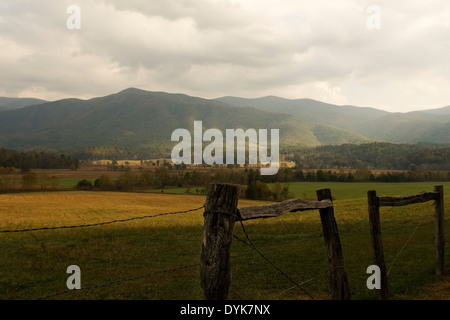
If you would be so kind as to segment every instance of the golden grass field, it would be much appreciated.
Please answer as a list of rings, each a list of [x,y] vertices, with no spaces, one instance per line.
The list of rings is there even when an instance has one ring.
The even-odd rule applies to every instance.
[[[82,286],[89,286],[152,272],[156,275],[90,290],[81,290],[60,295],[56,299],[202,299],[198,270],[203,229],[203,209],[199,211],[86,228],[35,231],[23,233],[0,233],[0,246],[2,252],[0,262],[0,299],[31,299],[66,290],[65,282],[68,276],[65,271],[70,264],[79,265],[82,271]],[[5,194],[0,195],[0,230],[88,224],[190,209],[201,207],[205,200],[205,196],[145,193],[66,191]],[[448,299],[448,277],[434,277],[433,210],[429,202],[404,209],[395,208],[383,212],[382,231],[387,265],[410,235],[420,219],[420,227],[394,266],[391,274],[392,296],[397,299]],[[291,213],[275,218],[245,222],[246,229],[256,246],[281,268],[300,282],[322,275],[316,280],[307,283],[307,288],[318,299],[329,299],[329,289],[326,254],[323,242],[319,216],[312,211],[305,213]],[[373,262],[368,229],[367,204],[363,199],[335,200],[335,214],[340,234],[353,299],[377,299],[377,293],[365,288],[365,268]],[[232,241],[232,282],[229,295],[233,299],[305,299],[304,295],[262,259],[237,240]],[[268,203],[248,200],[239,200],[239,207]],[[159,271],[190,265],[195,267],[175,271],[158,273]],[[237,223],[234,232],[241,240],[246,237]],[[450,270],[449,255],[446,253],[446,270]],[[447,234],[450,226],[447,217],[445,221]],[[450,199],[446,196],[446,204]]]

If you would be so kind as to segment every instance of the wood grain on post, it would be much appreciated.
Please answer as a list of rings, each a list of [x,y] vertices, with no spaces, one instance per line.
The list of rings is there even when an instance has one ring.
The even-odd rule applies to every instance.
[[[383,300],[388,300],[388,282],[383,249],[381,234],[380,218],[379,205],[378,198],[375,191],[371,190],[372,191],[368,191],[368,200],[369,218],[374,258],[374,263],[380,268],[381,278],[381,287],[379,291],[380,299]]]
[[[230,247],[232,242],[233,230],[236,219],[238,198],[240,185],[222,184],[211,184],[208,190],[205,206],[204,223],[204,232],[201,252],[200,273],[201,286],[203,291],[203,297],[207,300],[224,300],[228,299],[228,293],[231,279],[230,258]]]
[[[378,197],[378,207],[387,206],[407,206],[405,205],[420,203],[438,199],[439,197],[439,193],[435,191],[436,192],[422,192],[417,194],[406,196],[394,197],[386,196],[382,196]]]
[[[332,299],[337,300],[350,300],[350,291],[347,276],[344,267],[344,263],[342,250],[337,225],[335,219],[333,206],[319,209],[322,225],[330,272],[330,279],[332,291]],[[329,189],[316,190],[318,201],[327,200],[332,201],[331,190]]]
[[[444,249],[445,245],[444,230],[444,203],[443,186],[435,186],[433,190],[439,194],[438,198],[434,201],[435,213],[435,235],[436,257],[436,275],[444,275]]]
[[[333,205],[331,200],[327,199],[320,201],[314,201],[299,199],[291,199],[280,202],[272,204],[256,206],[252,206],[239,208],[239,211],[241,220],[246,220],[262,218],[277,217],[287,212],[293,212],[309,210],[313,210],[327,208],[332,207]]]

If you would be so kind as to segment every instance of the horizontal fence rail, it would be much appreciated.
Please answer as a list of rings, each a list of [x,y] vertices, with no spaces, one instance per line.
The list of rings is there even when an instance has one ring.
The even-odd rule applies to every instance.
[[[378,197],[378,204],[380,207],[385,206],[402,206],[419,203],[426,202],[433,200],[438,200],[441,195],[439,192],[422,192],[417,194],[406,196],[396,197],[382,196]]]
[[[444,205],[443,186],[435,186],[434,191],[428,192],[422,192],[417,194],[397,197],[377,196],[376,191],[372,190],[367,192],[368,202],[369,216],[374,262],[380,269],[381,277],[381,287],[379,294],[381,300],[388,300],[388,274],[385,263],[380,222],[380,207],[393,206],[404,206],[412,204],[434,201],[435,233],[435,244],[436,256],[435,260],[436,266],[436,275],[444,275],[444,249],[445,245],[444,232]],[[407,241],[408,242],[417,229],[420,223]],[[403,250],[405,243],[401,250]]]
[[[333,208],[331,191],[327,189],[317,191],[318,201],[312,201],[296,199],[288,200],[275,204],[237,208],[238,198],[240,186],[228,184],[211,184],[208,190],[205,206],[204,223],[204,231],[201,254],[200,276],[204,299],[209,300],[227,300],[231,280],[230,267],[230,248],[233,237],[233,230],[236,220],[240,222],[248,241],[247,245],[256,251],[281,273],[310,297],[314,299],[307,291],[283,272],[272,262],[265,257],[253,244],[244,228],[242,221],[261,218],[276,217],[288,212],[292,212],[308,210],[319,210],[328,259],[332,298],[338,300],[345,300],[350,299],[350,291],[347,276],[344,269],[343,255]]]
[[[293,212],[329,208],[333,206],[332,201],[327,199],[320,201],[313,201],[298,199],[290,199],[282,202],[273,204],[257,206],[252,206],[239,208],[240,219],[244,221],[246,220],[263,218],[276,217],[288,212]]]

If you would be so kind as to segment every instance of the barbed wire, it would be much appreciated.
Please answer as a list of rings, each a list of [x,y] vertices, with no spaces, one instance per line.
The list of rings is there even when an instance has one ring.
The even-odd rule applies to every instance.
[[[204,208],[203,206],[197,208],[181,211],[170,212],[153,215],[142,216],[123,219],[118,219],[105,222],[77,225],[64,226],[46,227],[34,228],[14,230],[0,230],[0,233],[14,233],[25,232],[36,231],[47,230],[68,229],[89,227],[106,225],[116,223],[126,222],[134,220],[138,220],[142,219],[153,218],[161,216],[177,214],[186,213],[190,212],[197,211]]]
[[[295,285],[285,290],[278,294],[280,295],[287,291],[298,288],[313,300],[315,300],[313,296],[301,286],[304,284],[314,280],[326,273],[324,272],[319,274],[309,279],[299,283],[295,281],[263,254],[254,244],[250,238],[245,228],[238,209],[237,214],[232,214],[228,212],[216,210],[204,210],[204,215],[210,212],[214,212],[231,215],[240,223],[244,234],[247,241],[233,234],[233,237],[247,246],[263,258],[282,275]],[[162,213],[150,215],[120,219],[97,223],[76,225],[47,227],[33,228],[13,230],[0,230],[0,233],[14,233],[47,230],[68,229],[89,227],[106,225],[111,224],[157,217],[169,215],[180,214],[198,211],[205,208],[205,204],[200,207],[186,210]],[[190,265],[185,265],[169,269],[151,272],[135,276],[111,281],[101,284],[93,285],[76,290],[65,290],[34,299],[32,300],[43,300],[71,292],[106,287],[111,286],[119,283],[136,280],[155,275],[190,268],[199,267],[201,264],[194,264]],[[389,274],[395,262],[411,239],[425,218],[425,215],[419,222],[409,237],[400,249],[394,258],[387,273]],[[322,235],[304,239],[277,246],[266,248],[266,250],[273,250],[285,246],[322,237]],[[244,256],[249,254],[240,254],[229,256],[232,257]],[[399,228],[396,224],[394,226],[385,230]]]
[[[248,234],[244,226],[242,219],[238,215],[237,217],[243,231],[248,241],[248,243],[235,235],[233,235],[233,237],[242,242],[251,248],[255,251],[270,264],[280,273],[287,279],[300,289],[313,300],[315,300],[313,296],[307,291],[301,285],[295,281],[284,272],[269,259],[259,250],[256,247],[253,243]]]
[[[328,267],[327,269],[315,276],[311,278],[301,282],[300,285],[307,283],[319,278],[324,275],[330,272]],[[297,287],[298,286],[293,286],[291,287],[286,289],[277,294],[278,296]],[[332,269],[334,270],[345,267],[343,266],[339,266]],[[274,296],[276,296],[275,294]]]
[[[203,206],[197,208],[180,211],[169,212],[152,215],[141,216],[123,219],[118,219],[105,222],[88,224],[78,225],[65,226],[45,227],[24,229],[14,230],[0,230],[0,233],[11,233],[26,232],[44,230],[48,230],[67,229],[89,227],[106,225],[116,223],[157,217],[176,214],[179,214],[197,211],[204,208],[204,204]],[[120,279],[97,285],[88,286],[76,290],[85,290],[98,288],[110,286],[119,283],[127,281],[132,281],[151,276],[163,273],[176,271],[189,268],[197,267],[201,264],[196,264],[192,265],[186,265],[160,271],[153,272],[131,277],[125,278]],[[44,300],[53,297],[61,295],[67,293],[75,291],[70,289],[58,292],[41,297],[33,299],[34,300]]]
[[[243,231],[248,241],[243,240],[238,237],[234,234],[233,235],[234,238],[243,243],[252,249],[256,252],[262,257],[287,279],[294,284],[313,300],[315,300],[310,293],[309,293],[299,284],[290,277],[277,266],[260,251],[256,247],[253,243],[248,234],[245,228],[238,208],[237,211],[237,215],[226,211],[220,210],[205,210],[203,214],[204,215],[212,212],[230,215],[240,222]]]
[[[293,241],[286,243],[278,245],[272,246],[264,247],[264,250],[267,251],[275,250],[279,248],[295,245],[309,241],[318,239],[322,238],[322,235],[315,235],[307,238],[303,238],[299,240]],[[257,253],[256,251],[252,251],[252,252],[230,255],[230,258],[236,258],[244,256],[246,256]]]
[[[94,285],[75,290],[74,289],[70,289],[54,293],[48,295],[33,299],[34,300],[43,300],[68,293],[77,291],[82,290],[86,290],[99,288],[111,286],[123,282],[132,281],[151,276],[164,273],[172,272],[184,269],[192,268],[196,267],[200,267],[200,263],[196,263],[198,264],[185,265],[169,269],[153,272],[148,273],[127,278],[124,278],[107,282],[102,284]],[[314,236],[316,237],[307,238],[285,244],[280,245],[267,248],[265,250],[274,250],[282,247],[299,243],[307,241],[314,239],[320,238],[320,236]],[[252,252],[243,254],[235,255],[231,255],[230,258],[234,258],[251,254]],[[299,284],[301,285],[315,279],[319,277],[320,275],[305,281]],[[298,286],[294,286],[284,291],[292,290]],[[257,253],[259,251],[254,251],[253,253]],[[236,296],[239,294],[235,292]]]

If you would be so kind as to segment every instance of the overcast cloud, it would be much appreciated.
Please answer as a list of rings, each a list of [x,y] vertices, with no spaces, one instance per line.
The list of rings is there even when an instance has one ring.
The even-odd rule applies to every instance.
[[[446,0],[406,0],[386,1],[336,0],[332,1],[274,0],[130,0],[67,1],[55,0],[0,0],[0,96],[17,97],[32,97],[53,100],[69,97],[87,98],[111,94],[129,87],[137,87],[145,90],[173,92],[208,98],[224,96],[258,97],[272,95],[288,98],[309,98],[336,104],[346,104],[375,107],[391,111],[405,111],[450,106],[450,2]],[[81,30],[69,30],[65,24],[69,16],[65,11],[69,5],[77,5],[81,10]],[[365,10],[372,5],[380,7],[381,29],[370,30],[365,23],[373,15]]]

